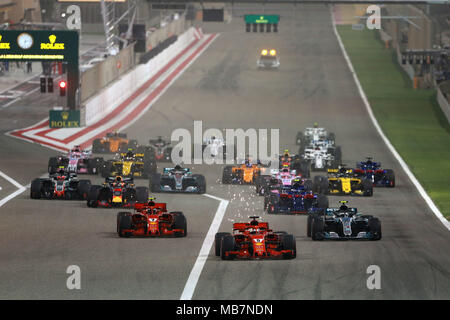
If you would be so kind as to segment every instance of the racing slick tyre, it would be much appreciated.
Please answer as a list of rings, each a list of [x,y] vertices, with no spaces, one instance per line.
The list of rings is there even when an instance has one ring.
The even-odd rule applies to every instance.
[[[276,195],[271,195],[268,197],[267,206],[267,211],[269,214],[273,214],[278,212],[279,201],[279,197]]]
[[[307,237],[311,237],[311,233],[312,219],[313,221],[314,214],[308,214],[307,221]]]
[[[266,181],[264,177],[262,176],[258,176],[255,181],[256,193],[259,195],[264,195],[265,188],[266,184]]]
[[[390,182],[386,185],[389,187],[395,187],[395,175],[393,170],[389,169],[386,170],[385,179]]]
[[[88,160],[88,172],[91,174],[97,174],[102,166],[104,161],[103,158],[93,158]]]
[[[121,219],[123,216],[130,215],[130,213],[128,212],[118,212],[117,217],[117,226],[116,230],[119,236],[120,236],[120,232],[119,231],[120,229]]]
[[[306,180],[304,184],[305,191],[312,191],[313,189],[313,182],[310,180]]]
[[[100,139],[95,139],[93,142],[92,148],[92,152],[95,153],[104,153],[105,151]]]
[[[333,141],[335,141],[335,133],[331,132],[328,134],[328,135],[327,139]]]
[[[296,258],[296,242],[294,236],[291,234],[284,234],[282,238],[282,244],[283,250],[291,250],[294,252],[292,253],[284,253],[283,255],[283,259],[292,259]]]
[[[327,196],[322,194],[318,194],[316,199],[317,203],[317,205],[316,203],[317,208],[324,209],[328,208],[329,204],[329,201]]]
[[[186,218],[182,212],[172,212],[174,215],[174,229],[181,229],[185,232],[181,233],[177,233],[176,236],[179,237],[186,237],[187,235],[187,222]]]
[[[317,215],[314,215],[312,219],[311,232],[311,237],[313,241],[323,240],[324,239],[323,234],[324,226],[324,222],[323,218]]]
[[[231,184],[232,182],[232,166],[226,166],[225,168],[224,166],[222,177],[222,184]]]
[[[229,235],[222,237],[221,244],[220,255],[222,260],[233,260],[235,256],[231,255],[226,256],[226,252],[233,251],[235,250],[235,241],[234,236],[230,235]]]
[[[149,198],[149,189],[146,187],[136,187],[136,202],[139,203],[147,203]]]
[[[369,219],[368,224],[369,230],[373,235],[374,236],[370,239],[375,241],[378,240],[382,239],[381,223],[379,219],[374,217],[373,217]]]
[[[103,178],[105,178],[109,177],[112,169],[112,162],[108,160],[109,161],[104,162],[102,166],[101,167],[101,174]]]
[[[90,189],[88,194],[87,201],[87,206],[90,207],[97,207],[97,203],[100,192],[100,191],[102,188],[102,186],[96,185],[92,185]]]
[[[30,198],[33,199],[39,199],[41,198],[42,182],[40,179],[36,179],[32,181],[30,188]]]
[[[48,172],[49,174],[53,174],[57,172],[58,166],[58,159],[55,157],[51,157],[50,159],[49,157],[48,168]]]
[[[157,173],[156,173],[154,174],[153,174],[150,180],[150,191],[153,192],[160,192],[161,190],[161,174]]]
[[[206,181],[204,176],[200,174],[194,174],[191,176],[195,178],[198,189],[198,193],[201,194],[207,193],[206,192]]]
[[[126,233],[123,232],[123,230],[128,230],[132,228],[132,216],[129,214],[126,215],[118,216],[119,223],[118,232],[119,237],[130,237],[130,235]]]
[[[363,180],[362,185],[363,183],[363,195],[366,196],[373,196],[373,186],[372,181],[368,180]]]
[[[310,178],[310,166],[308,162],[306,161],[301,161],[300,164],[300,172],[304,178]]]
[[[156,173],[157,167],[156,161],[153,159],[148,157],[144,157],[145,161],[144,159],[143,177],[146,178],[150,178],[152,174]]]
[[[314,179],[313,186],[313,190],[314,192],[324,194],[328,192],[328,181],[327,177],[321,176],[315,176]]]
[[[215,254],[216,256],[220,256],[221,251],[221,242],[223,237],[231,235],[230,233],[226,232],[220,232],[215,234]]]
[[[267,210],[269,199],[269,197],[266,193],[264,196],[264,205],[263,209],[264,211]]]
[[[89,180],[81,180],[78,182],[78,186],[77,188],[79,199],[83,200],[87,200],[88,196],[91,186],[91,181]]]

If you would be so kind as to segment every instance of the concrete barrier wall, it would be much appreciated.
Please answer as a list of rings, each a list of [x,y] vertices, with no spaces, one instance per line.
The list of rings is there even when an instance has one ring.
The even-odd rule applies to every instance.
[[[86,126],[88,126],[103,118],[124,101],[128,97],[154,75],[181,51],[191,43],[195,39],[194,32],[194,28],[190,27],[186,32],[179,36],[177,41],[163,51],[147,63],[139,65],[131,71],[121,76],[120,80],[113,82],[87,101],[84,107],[85,119]]]
[[[84,104],[89,98],[93,96],[103,88],[134,67],[135,63],[135,57],[134,46],[131,45],[122,50],[115,56],[110,56],[102,62],[95,65],[91,68],[80,74],[81,92],[81,103]],[[174,20],[163,27],[154,31],[148,33],[146,41],[147,47],[147,51],[174,34],[179,35],[185,30],[185,20],[183,15],[178,20]]]
[[[110,56],[102,62],[95,65],[81,74],[81,99],[82,103],[94,95],[103,88],[128,71],[134,66],[134,46],[131,45],[122,50],[115,56]]]

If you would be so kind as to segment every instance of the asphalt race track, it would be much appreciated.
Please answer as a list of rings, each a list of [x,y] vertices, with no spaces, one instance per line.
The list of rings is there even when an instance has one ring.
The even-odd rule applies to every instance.
[[[194,120],[203,120],[203,128],[280,128],[280,147],[296,152],[295,133],[316,122],[336,133],[337,145],[342,145],[344,163],[351,165],[369,155],[396,171],[397,185],[395,189],[375,189],[373,198],[346,198],[360,210],[380,217],[383,229],[382,241],[314,242],[306,236],[306,216],[268,215],[262,212],[263,198],[257,197],[253,187],[220,185],[222,166],[194,165],[192,171],[204,173],[207,180],[207,193],[230,201],[220,231],[231,231],[232,222],[259,214],[276,230],[284,230],[296,236],[298,254],[295,260],[267,261],[222,261],[210,251],[192,299],[444,299],[450,297],[450,234],[429,209],[376,132],[360,98],[333,31],[330,13],[327,7],[308,5],[294,12],[287,6],[280,12],[284,15],[277,34],[246,33],[243,21],[237,17],[229,24],[203,24],[204,33],[220,32],[220,36],[211,45],[166,92],[145,115],[126,130],[130,137],[136,137],[140,143],[147,143],[149,138],[159,135],[169,136],[175,128],[192,129]],[[183,210],[188,220],[188,237],[179,239],[121,239],[116,234],[116,209],[88,209],[85,202],[31,200],[27,191],[0,207],[0,299],[179,299],[217,209],[219,201],[200,195],[156,195],[158,200],[167,201],[169,210]],[[0,139],[0,170],[24,185],[46,173],[48,157],[58,152],[2,135]],[[256,60],[262,47],[278,49],[281,65],[279,71],[257,71]],[[82,290],[66,289],[66,267],[77,264],[81,269]],[[369,290],[366,285],[367,269],[371,264],[381,267],[381,290]],[[0,177],[0,194],[2,198],[15,189]],[[336,205],[342,197],[330,196],[330,205]],[[136,180],[138,184],[147,185],[147,180]],[[91,180],[101,182],[101,178],[92,176]]]

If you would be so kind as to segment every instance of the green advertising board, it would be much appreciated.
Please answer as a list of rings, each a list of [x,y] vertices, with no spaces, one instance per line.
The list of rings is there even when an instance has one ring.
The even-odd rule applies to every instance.
[[[49,124],[50,128],[74,128],[81,127],[80,116],[80,110],[49,110]]]
[[[251,14],[249,15],[245,15],[245,23],[250,24],[278,24],[279,20],[279,16],[277,15],[259,15]]]
[[[77,31],[73,30],[0,30],[0,60],[25,61],[50,61],[67,62],[67,106],[71,109],[76,109],[76,92],[79,86],[79,71],[78,67],[79,59],[79,35]]]

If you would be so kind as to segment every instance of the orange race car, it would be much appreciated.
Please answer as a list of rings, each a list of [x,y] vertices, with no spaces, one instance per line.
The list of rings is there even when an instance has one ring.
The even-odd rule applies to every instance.
[[[148,203],[136,203],[134,206],[135,212],[119,212],[117,216],[117,232],[120,237],[128,237],[132,236],[143,237],[161,237],[165,236],[182,237],[186,237],[187,233],[187,223],[186,218],[182,212],[167,212],[166,203],[156,203],[152,197]]]
[[[135,149],[138,145],[136,140],[127,139],[127,133],[120,133],[115,131],[106,134],[106,137],[100,139],[96,139],[93,141],[92,150],[93,153],[122,153],[126,152],[130,148]]]
[[[223,171],[222,180],[222,184],[254,184],[257,178],[267,169],[262,167],[260,163],[252,163],[247,159],[243,164],[235,166],[228,166],[224,167]]]

